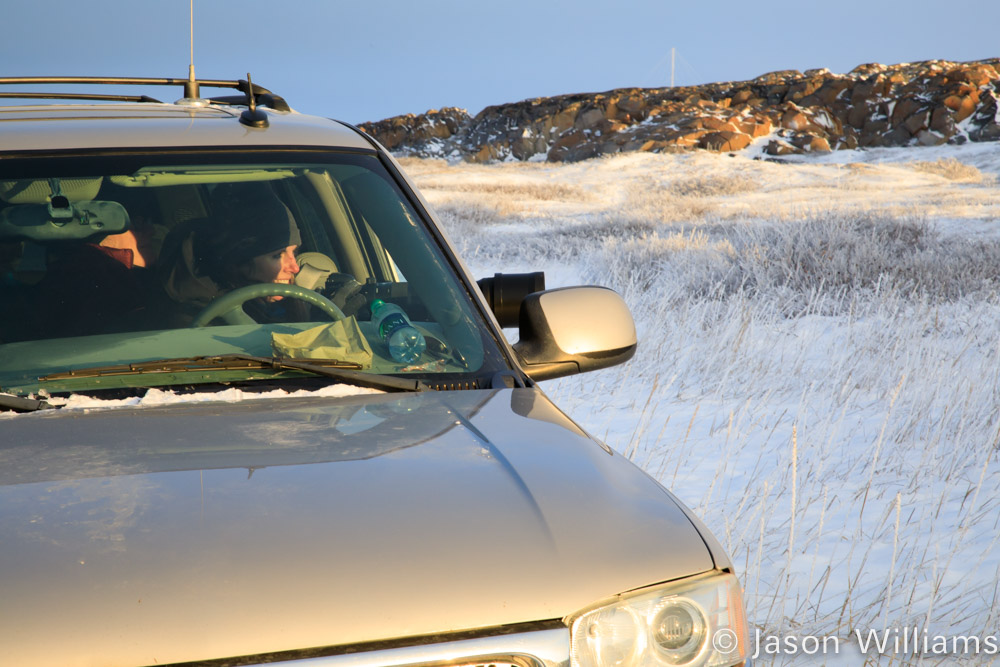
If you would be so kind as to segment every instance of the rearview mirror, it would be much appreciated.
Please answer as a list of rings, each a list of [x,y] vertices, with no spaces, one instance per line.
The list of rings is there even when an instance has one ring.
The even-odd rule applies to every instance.
[[[0,240],[28,240],[38,242],[65,241],[82,241],[126,231],[131,227],[128,213],[121,204],[111,201],[82,201],[71,203],[63,196],[53,196],[50,204],[24,204],[11,206],[0,210]]]
[[[591,286],[563,288],[529,294],[521,304],[519,322],[520,339],[513,347],[520,357],[524,369],[533,380],[540,381],[595,370],[623,363],[632,357],[638,344],[634,322],[626,304],[618,294],[607,288]]]

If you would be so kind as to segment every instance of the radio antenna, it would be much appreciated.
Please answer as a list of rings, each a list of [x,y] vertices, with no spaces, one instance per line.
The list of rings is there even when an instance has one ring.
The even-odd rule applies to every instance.
[[[196,99],[200,97],[199,86],[195,77],[194,54],[194,31],[193,8],[193,0],[189,0],[190,4],[189,12],[190,20],[190,60],[188,78],[184,88],[184,97],[190,99]]]

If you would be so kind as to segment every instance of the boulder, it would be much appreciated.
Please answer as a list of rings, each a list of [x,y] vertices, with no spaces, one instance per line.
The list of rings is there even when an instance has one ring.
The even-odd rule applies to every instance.
[[[597,125],[601,121],[606,119],[605,112],[599,108],[592,108],[585,108],[580,110],[576,117],[574,125],[577,129],[590,129]]]
[[[483,146],[476,152],[466,157],[467,161],[475,163],[484,163],[496,160],[500,158],[501,154],[497,147],[493,145],[488,144]]]
[[[811,117],[811,124],[814,128],[819,127],[824,134],[840,136],[842,134],[843,124],[836,114],[824,107],[814,110]]]
[[[684,130],[668,134],[665,141],[667,145],[692,148],[700,145],[702,138],[709,133],[707,130],[699,129],[695,130]]]
[[[906,146],[911,142],[913,135],[907,130],[905,126],[898,126],[881,135],[884,141],[883,145],[890,146]]]
[[[971,116],[976,110],[979,99],[978,94],[968,94],[964,95],[954,94],[945,98],[943,102],[946,107],[954,111],[954,119],[956,123],[960,122]]]
[[[573,148],[584,142],[588,137],[582,130],[573,130],[562,135],[553,143],[550,149],[550,157],[553,151],[563,150]]]
[[[857,129],[862,129],[869,120],[872,113],[872,109],[867,102],[864,102],[850,107],[847,118],[848,123],[853,127]]]
[[[536,137],[529,134],[526,134],[512,141],[510,148],[512,155],[519,160],[527,160],[536,154],[548,151],[548,143],[541,137]]]
[[[862,136],[881,135],[889,130],[889,123],[885,120],[877,118],[873,118],[866,122],[861,131]]]
[[[811,124],[809,120],[804,113],[797,109],[793,108],[788,110],[782,115],[780,123],[781,127],[788,129],[795,130],[804,129]]]
[[[869,63],[856,66],[855,68],[851,70],[850,75],[854,75],[860,77],[866,77],[871,75],[880,73],[888,69],[887,66],[876,63]]]
[[[859,148],[859,142],[857,133],[853,128],[847,127],[844,132],[843,139],[834,147],[837,149],[844,149],[853,150]]]
[[[923,110],[925,106],[925,102],[919,99],[911,97],[907,97],[898,101],[893,107],[890,118],[890,125],[895,126],[900,125],[908,118],[914,114]]]
[[[755,96],[751,88],[742,88],[730,97],[731,105],[743,104],[755,97]]]
[[[928,129],[930,123],[931,113],[928,109],[916,112],[910,116],[901,124],[912,136],[916,136],[922,131]]]
[[[957,131],[954,119],[954,114],[950,109],[943,105],[934,108],[933,112],[931,113],[930,130],[948,137],[953,136]]]
[[[753,79],[754,83],[769,85],[782,83],[790,79],[800,78],[803,75],[797,70],[781,70],[763,74]]]
[[[785,96],[785,101],[798,102],[804,98],[812,95],[821,88],[824,82],[821,76],[812,78],[801,80],[789,86]]]
[[[647,103],[644,97],[640,94],[635,94],[622,97],[617,101],[617,107],[620,113],[626,113],[635,119],[639,119],[643,117],[643,113],[647,108]]]
[[[829,143],[826,138],[805,132],[797,133],[792,139],[791,144],[803,152],[830,152],[831,150]]]
[[[974,141],[1000,141],[1000,124],[995,123],[991,123],[977,128],[969,132],[969,138]]]
[[[704,119],[703,120],[702,127],[706,129],[714,131],[739,132],[739,131],[735,124],[728,119],[724,119],[716,117],[709,117]]]
[[[745,116],[734,116],[729,119],[729,123],[734,126],[737,131],[755,138],[766,136],[772,132],[773,127],[769,119],[765,117]]]
[[[850,90],[852,82],[848,79],[836,78],[829,78],[824,81],[821,87],[811,94],[804,96],[798,103],[802,107],[824,106],[829,107],[842,97],[849,98]]]
[[[881,133],[863,133],[858,138],[858,148],[872,148],[885,146],[886,143]]]
[[[816,134],[824,134],[830,129],[834,129],[836,125],[831,117],[825,111],[803,110],[794,105],[789,105],[781,116],[779,125],[783,128],[795,131],[804,131]]]
[[[698,143],[699,147],[718,152],[733,152],[741,150],[749,145],[752,141],[751,137],[743,133],[732,131],[718,131],[711,132],[703,136]]]
[[[880,101],[890,96],[892,91],[892,82],[889,77],[881,73],[877,73],[857,83],[853,87],[850,100],[852,104],[856,104]]]
[[[593,158],[600,154],[598,144],[591,142],[587,142],[567,150],[561,161],[566,162],[575,162]],[[552,159],[546,158],[550,161]]]
[[[776,156],[780,156],[801,153],[801,150],[789,143],[779,139],[775,139],[770,141],[765,148],[764,152],[769,155]]]
[[[916,136],[919,143],[924,146],[934,146],[943,144],[947,142],[948,137],[930,130],[921,130]]]
[[[542,133],[546,136],[559,136],[569,129],[573,127],[576,115],[573,110],[561,110],[542,120]]]

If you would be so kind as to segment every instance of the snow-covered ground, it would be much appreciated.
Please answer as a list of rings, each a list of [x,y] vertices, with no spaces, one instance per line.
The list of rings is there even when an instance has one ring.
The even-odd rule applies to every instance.
[[[620,291],[635,315],[641,345],[633,361],[621,367],[546,383],[543,388],[581,425],[642,466],[696,511],[727,548],[742,578],[758,664],[987,664],[1000,652],[1000,455],[1000,144],[844,152],[780,162],[752,159],[760,154],[630,154],[572,164],[510,163],[483,166],[414,160],[404,162],[476,275],[545,269],[548,285],[603,284]],[[887,644],[860,649],[873,632]]]

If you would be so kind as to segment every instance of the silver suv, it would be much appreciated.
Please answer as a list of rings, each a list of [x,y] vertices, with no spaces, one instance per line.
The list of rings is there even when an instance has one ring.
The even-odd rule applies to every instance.
[[[728,666],[747,661],[747,629],[739,584],[724,550],[674,496],[556,409],[537,382],[625,362],[637,347],[633,321],[620,296],[599,286],[545,290],[543,274],[498,274],[477,282],[469,276],[413,184],[383,147],[350,125],[293,112],[280,97],[244,80],[0,78],[3,97],[49,99],[0,111],[0,665],[515,665],[519,667]],[[184,86],[183,99],[167,104],[142,96],[65,92],[62,84]],[[502,328],[518,327],[519,343],[507,344]],[[233,89],[227,96],[203,98],[204,88]]]

